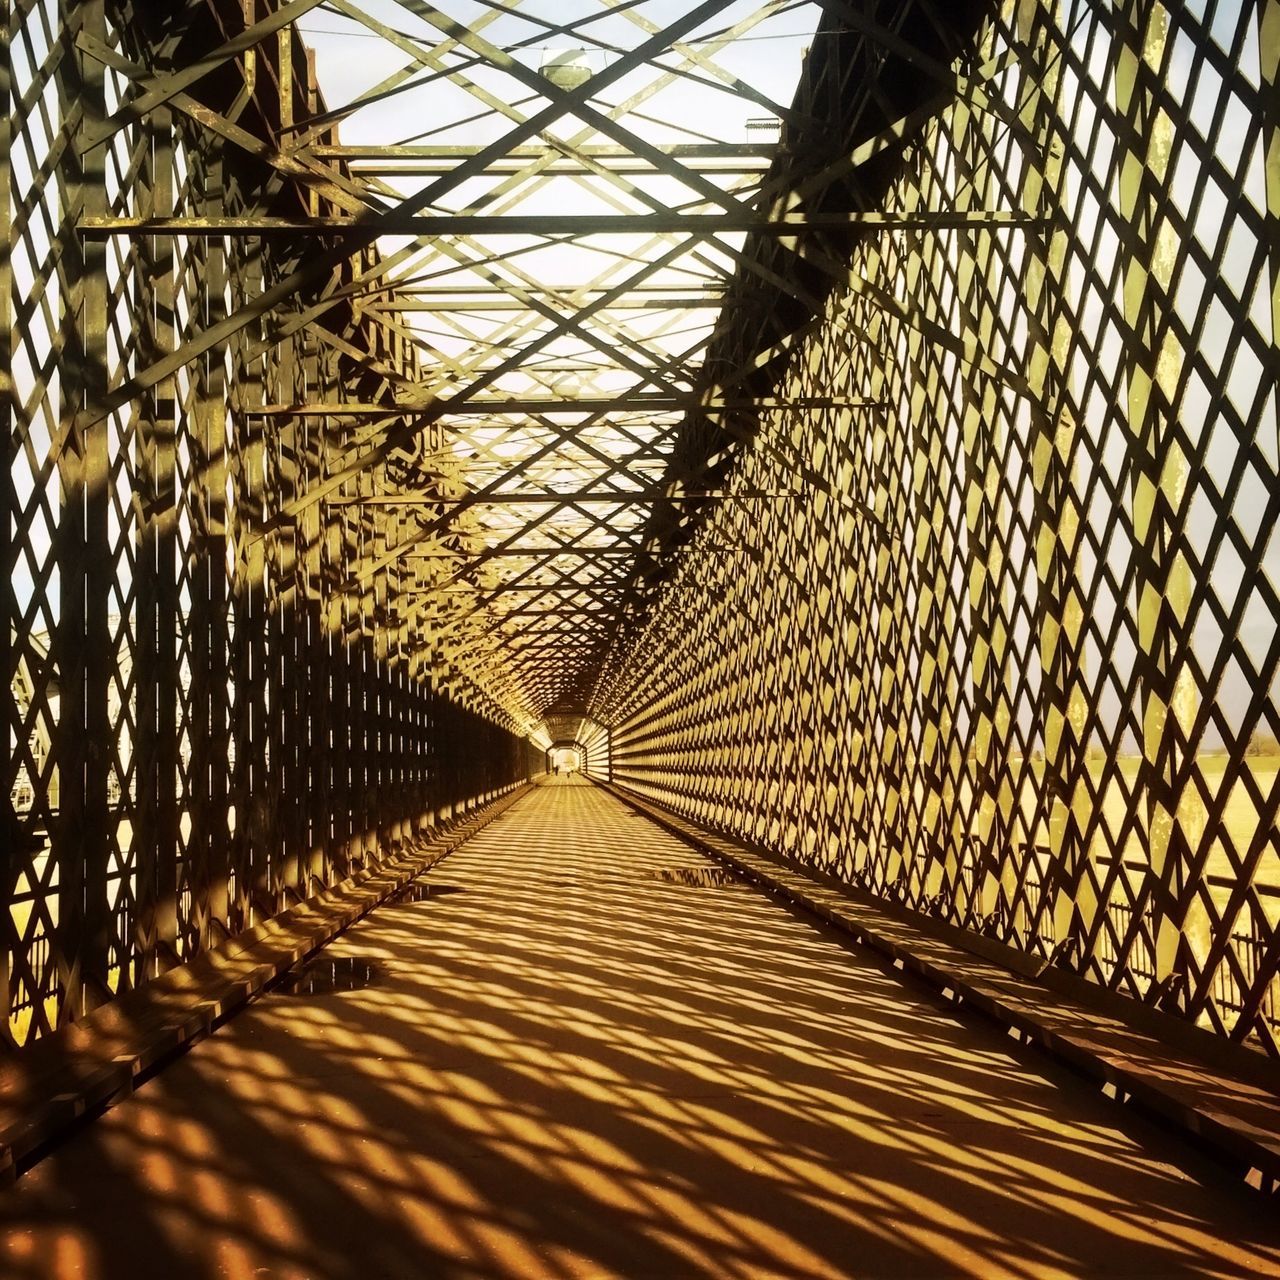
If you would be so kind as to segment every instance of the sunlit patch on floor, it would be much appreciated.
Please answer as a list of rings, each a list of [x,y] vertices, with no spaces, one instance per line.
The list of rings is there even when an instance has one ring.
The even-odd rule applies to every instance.
[[[965,1012],[938,1003],[753,890],[688,889],[666,878],[680,871],[715,879],[722,869],[652,823],[633,822],[608,792],[560,782],[537,788],[514,804],[506,829],[481,831],[447,861],[448,893],[428,909],[376,910],[316,957],[308,1000],[265,999],[254,1005],[27,1173],[0,1203],[0,1277],[26,1280],[171,1280],[176,1275],[491,1280],[721,1280],[967,1277],[971,1280],[1063,1280],[1067,1277],[1280,1275],[1280,1229],[1261,1198],[1159,1131]],[[339,953],[342,967],[378,975],[364,994],[327,998],[315,971]]]
[[[549,883],[555,887],[580,888],[609,884],[633,884],[638,882],[653,881],[693,888],[730,888],[743,887],[745,882],[727,869],[715,866],[677,866],[677,867],[645,868],[632,871],[621,870],[616,872],[608,871],[592,874],[578,874],[552,878]]]

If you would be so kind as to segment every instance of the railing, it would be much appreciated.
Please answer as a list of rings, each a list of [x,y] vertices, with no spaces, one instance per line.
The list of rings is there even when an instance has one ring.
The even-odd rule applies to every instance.
[[[1280,828],[1280,563],[1273,531],[1280,519],[1278,246],[1280,37],[1276,0],[1213,6],[1042,1],[971,8],[904,4],[896,51],[828,31],[815,45],[796,116],[821,125],[791,129],[775,187],[824,209],[885,209],[933,224],[902,235],[851,233],[791,260],[781,248],[755,256],[785,279],[803,278],[809,305],[739,280],[732,295],[745,318],[787,311],[787,327],[727,326],[726,353],[751,364],[754,390],[788,403],[838,395],[861,407],[753,418],[750,433],[705,432],[705,453],[730,497],[681,540],[669,590],[613,654],[591,714],[612,726],[614,779],[777,851],[832,850],[860,885],[1085,971],[1097,981],[1279,1056],[1274,991],[1280,921],[1276,833]],[[981,921],[962,877],[948,894],[967,839],[997,816],[1010,835],[990,842],[988,875],[1011,910]],[[924,45],[932,66],[982,80],[983,105],[966,94],[911,110]],[[880,157],[873,168],[833,171],[835,153]],[[883,141],[913,117],[925,121],[886,159]],[[749,504],[750,494],[795,493],[795,503]]]
[[[0,579],[0,655],[11,682],[0,699],[6,748],[5,868],[13,900],[0,906],[0,947],[9,966],[0,1037],[21,1045],[285,905],[307,886],[331,882],[407,843],[465,802],[529,775],[524,737],[479,693],[444,696],[404,630],[392,633],[374,591],[340,594],[328,590],[386,534],[382,516],[356,505],[329,508],[314,495],[350,444],[350,423],[324,415],[289,424],[260,415],[265,404],[368,402],[420,381],[417,346],[390,322],[339,299],[324,316],[342,335],[337,349],[308,328],[272,334],[254,304],[293,269],[291,249],[243,236],[147,236],[104,243],[84,234],[95,217],[253,215],[255,191],[279,206],[329,215],[334,187],[299,165],[275,167],[292,121],[325,113],[299,36],[265,0],[210,0],[185,6],[179,30],[160,7],[103,0],[14,0],[7,8],[0,191],[9,239],[0,258],[0,515],[11,556]],[[201,64],[200,105],[181,93],[138,118],[123,109],[150,68]],[[335,257],[326,287],[341,288],[382,261],[371,244]],[[210,66],[200,62],[261,21],[260,35]],[[397,481],[370,469],[361,492]],[[280,513],[310,494],[306,516]]]
[[[1255,920],[1249,929],[1232,931],[1229,936],[1229,945],[1235,966],[1241,972],[1239,981],[1231,963],[1220,964],[1213,972],[1212,996],[1221,1011],[1241,1014],[1245,1011],[1247,996],[1257,988],[1260,978],[1266,971],[1268,936]],[[1257,1016],[1280,1032],[1280,976],[1274,976],[1264,983],[1257,1004]]]

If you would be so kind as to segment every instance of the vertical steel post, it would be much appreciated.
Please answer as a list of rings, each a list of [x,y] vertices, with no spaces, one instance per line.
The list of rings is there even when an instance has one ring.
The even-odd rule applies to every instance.
[[[141,501],[137,534],[136,587],[137,629],[135,659],[137,714],[135,753],[138,822],[137,911],[132,942],[137,982],[177,961],[177,863],[179,848],[177,715],[180,696],[176,646],[179,617],[177,573],[177,498],[175,472],[177,415],[175,378],[166,378],[138,402],[137,480]],[[137,301],[146,362],[159,360],[173,348],[176,329],[175,241],[169,236],[150,237],[139,257],[140,295]],[[167,108],[150,112],[145,127],[149,152],[139,175],[150,187],[138,203],[149,203],[153,216],[170,216],[174,210],[172,118]]]
[[[266,542],[262,536],[254,536],[264,523],[267,477],[266,447],[262,422],[243,412],[265,399],[263,360],[248,364],[241,357],[235,368],[238,447],[234,450],[237,518],[240,546],[236,567],[235,599],[236,775],[235,871],[245,914],[241,928],[272,913],[271,857],[275,802],[272,747],[267,721],[277,710],[269,665],[272,651],[268,630]],[[240,262],[241,283],[251,293],[260,292],[262,279],[259,264]]]
[[[9,0],[0,0],[0,681],[0,733],[4,738],[6,764],[0,775],[0,788],[4,795],[0,810],[0,890],[6,903],[11,902],[21,868],[19,849],[27,834],[11,802],[17,774],[17,756],[9,746],[18,743],[22,727],[15,691],[17,656],[13,642],[16,628],[16,600],[12,588],[18,548],[12,534],[17,506],[12,474],[17,449],[14,434],[11,319],[12,315],[12,203],[10,158],[13,135],[11,59],[13,17]],[[18,934],[11,909],[0,912],[0,1046],[10,1043],[9,1023],[13,961],[18,945]]]
[[[1159,197],[1169,184],[1174,145],[1174,124],[1156,100],[1170,53],[1169,12],[1161,0],[1126,0],[1118,17],[1116,94],[1127,150],[1121,161],[1119,191],[1124,230],[1123,308],[1127,331],[1127,403],[1131,457],[1131,518],[1137,568],[1135,586],[1142,710],[1142,758],[1138,774],[1146,808],[1147,877],[1139,902],[1151,906],[1154,928],[1156,981],[1170,1007],[1187,1005],[1195,953],[1208,944],[1188,878],[1205,822],[1203,808],[1184,786],[1190,732],[1200,696],[1190,658],[1191,635],[1186,624],[1193,588],[1190,566],[1176,544],[1185,525],[1191,468],[1178,437],[1176,415],[1177,388],[1186,355],[1170,322],[1173,305],[1171,286],[1178,249],[1177,232]]]
[[[196,379],[193,431],[193,467],[197,489],[193,552],[191,617],[193,661],[192,714],[193,841],[190,848],[199,865],[189,870],[203,946],[210,946],[230,930],[230,833],[228,821],[232,778],[229,693],[231,636],[228,627],[230,604],[227,573],[227,465],[228,435],[226,351],[216,348],[201,360]],[[226,250],[220,241],[209,241],[205,249],[204,292],[196,313],[203,324],[216,323],[226,312]],[[209,158],[206,171],[206,202],[212,209],[220,208],[225,176],[221,159]]]
[[[1273,357],[1271,362],[1272,400],[1280,434],[1280,0],[1259,0],[1259,42],[1263,111],[1263,139],[1266,194],[1266,233],[1271,275],[1271,313]]]
[[[1028,73],[1034,87],[1025,100],[1020,119],[1032,144],[1020,186],[1023,211],[1050,219],[1046,232],[1030,232],[1024,295],[1029,328],[1027,375],[1031,393],[1030,453],[1035,497],[1030,537],[1036,565],[1036,629],[1041,676],[1040,725],[1044,750],[1044,819],[1049,830],[1046,866],[1035,868],[1036,850],[1027,849],[1024,866],[1009,868],[1015,883],[1004,884],[1006,898],[1012,898],[1030,882],[1041,883],[1042,898],[1027,904],[1032,918],[1051,925],[1053,939],[1070,943],[1080,964],[1080,940],[1087,932],[1098,903],[1081,903],[1079,887],[1084,855],[1081,827],[1074,800],[1083,784],[1085,693],[1082,687],[1084,627],[1082,590],[1075,573],[1083,519],[1074,484],[1075,460],[1082,441],[1068,393],[1073,336],[1067,323],[1069,231],[1062,216],[1065,147],[1058,128],[1061,108],[1062,62],[1053,45],[1059,0],[1019,0],[1018,36],[1033,52]],[[1038,822],[1027,835],[1033,845]]]
[[[77,228],[83,218],[106,213],[106,148],[98,147],[81,157],[75,142],[107,118],[103,66],[75,47],[80,35],[108,41],[103,0],[65,1],[59,8],[61,35],[68,47],[58,77],[60,119],[73,126],[73,140],[60,167],[62,288],[60,292],[64,356],[61,372],[61,417],[65,443],[58,460],[63,499],[55,543],[60,583],[59,615],[52,647],[60,691],[55,753],[60,773],[60,807],[51,854],[60,870],[56,949],[60,989],[59,1023],[66,1023],[109,997],[110,916],[108,907],[109,813],[107,784],[111,747],[107,697],[113,653],[108,617],[110,584],[115,573],[109,541],[108,451],[110,420],[84,426],[108,392],[108,259],[105,244],[82,239]]]
[[[1010,639],[1007,541],[1011,534],[1007,501],[1008,413],[997,382],[980,368],[962,370],[959,422],[964,464],[965,579],[969,621],[965,638],[973,703],[964,768],[973,794],[951,831],[955,861],[947,890],[956,901],[957,922],[972,927],[997,909],[1000,899],[998,878],[992,873],[1011,838],[1012,794],[1009,784],[1011,709],[1007,677]],[[999,298],[1003,278],[995,231],[980,227],[959,234],[957,274],[961,325],[967,341],[996,360],[1002,357]],[[989,154],[990,115],[959,101],[953,109],[952,141],[958,184],[957,211],[988,208],[1001,198]]]

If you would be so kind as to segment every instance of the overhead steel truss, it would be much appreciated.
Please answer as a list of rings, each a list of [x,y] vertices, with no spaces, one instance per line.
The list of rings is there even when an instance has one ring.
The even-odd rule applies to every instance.
[[[794,407],[733,395],[750,365],[708,385],[700,370],[730,281],[739,273],[742,237],[775,237],[790,247],[819,231],[934,232],[959,226],[1019,228],[1038,215],[995,208],[889,213],[873,209],[796,207],[774,161],[779,146],[699,136],[691,121],[673,118],[711,96],[770,117],[783,132],[814,123],[786,97],[773,98],[721,62],[736,40],[778,36],[777,18],[813,25],[822,6],[712,0],[657,24],[640,5],[600,4],[558,24],[514,3],[467,24],[428,4],[365,6],[330,0],[319,11],[351,36],[374,37],[397,53],[399,68],[346,104],[300,118],[283,112],[276,137],[261,137],[190,91],[208,69],[277,34],[316,6],[248,12],[245,28],[190,65],[161,70],[79,34],[78,48],[132,81],[120,104],[76,145],[83,156],[160,110],[183,116],[220,147],[237,146],[312,193],[308,213],[173,208],[84,213],[77,225],[84,244],[206,240],[300,255],[297,268],[111,391],[97,411],[110,413],[235,333],[262,326],[261,351],[302,332],[358,361],[366,357],[325,322],[339,302],[413,348],[420,373],[390,378],[391,403],[341,407],[315,400],[261,407],[274,433],[311,419],[334,427],[353,413],[372,419],[346,431],[322,468],[264,496],[260,534],[278,540],[317,510],[322,525],[337,508],[361,507],[374,537],[324,593],[331,600],[374,593],[380,642],[429,662],[446,688],[464,699],[477,687],[527,733],[553,708],[584,710],[608,641],[591,650],[477,648],[479,638],[579,629],[603,587],[634,592],[634,565],[596,562],[585,576],[572,560],[578,544],[609,545],[651,519],[648,508],[702,502],[718,495],[695,475],[673,479],[668,468],[677,424],[692,409],[704,417]],[[475,590],[479,607],[456,611],[457,626],[439,627],[432,594],[441,583]],[[493,556],[536,530],[540,551],[564,545],[567,559],[496,566]],[[529,48],[550,41],[573,41],[578,50],[562,68],[530,66]],[[495,590],[503,574],[546,590],[518,612]],[[342,281],[334,277],[358,247],[406,240]],[[334,124],[374,119],[376,139],[350,147],[335,143]],[[450,548],[458,560],[445,578],[407,556],[428,548]],[[377,114],[396,95],[432,128],[404,137],[403,114]]]
[[[789,83],[776,102],[724,61],[735,40],[803,22],[802,5],[709,0],[655,23],[644,4],[600,3],[553,23],[510,3],[465,24],[427,3],[189,0],[161,7],[128,0],[7,0],[4,75],[7,358],[3,636],[9,684],[4,890],[9,1035],[28,1040],[236,931],[528,772],[528,737],[543,745],[575,723],[598,746],[607,736],[583,716],[613,634],[664,571],[642,538],[654,508],[748,499],[667,472],[682,418],[785,411],[699,374],[746,236],[791,241],[859,223],[900,234],[875,214],[794,210],[769,183],[779,141],[700,137],[715,120],[663,119],[710,100],[796,125]],[[395,55],[381,80],[332,107],[322,95],[306,22],[322,19]],[[547,70],[535,48],[551,41],[581,47],[562,70]],[[338,125],[374,130],[345,147]],[[785,489],[750,500],[795,500]]]

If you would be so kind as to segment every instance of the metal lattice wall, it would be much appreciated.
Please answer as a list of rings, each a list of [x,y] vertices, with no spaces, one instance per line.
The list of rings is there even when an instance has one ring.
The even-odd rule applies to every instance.
[[[835,280],[820,326],[792,344],[779,396],[866,398],[868,407],[759,415],[738,454],[729,493],[694,538],[648,623],[612,656],[592,713],[611,728],[614,778],[693,816],[837,874],[880,895],[1048,958],[1115,990],[1276,1053],[1280,1045],[1280,692],[1277,387],[1280,370],[1280,4],[1243,0],[1164,5],[1148,0],[1025,0],[993,7],[976,44],[950,68],[915,60],[920,78],[953,87],[951,103],[913,137],[884,208],[905,211],[999,210],[1037,215],[1040,227],[864,233],[839,262],[806,240],[794,252]],[[894,49],[883,30],[849,43]]]
[[[361,593],[324,592],[349,560],[385,545],[389,529],[360,505],[308,510],[289,523],[271,518],[295,494],[325,480],[350,428],[322,415],[280,420],[270,405],[366,398],[417,377],[415,349],[394,327],[347,304],[326,307],[320,324],[269,333],[267,320],[221,332],[218,325],[291,272],[310,247],[217,237],[98,238],[83,233],[95,218],[248,211],[331,213],[340,182],[255,161],[295,116],[322,110],[300,41],[280,22],[198,77],[200,101],[178,91],[146,113],[123,111],[156,65],[186,66],[275,13],[262,3],[166,6],[16,0],[0,6],[8,39],[0,86],[0,202],[10,254],[0,269],[1,330],[13,335],[3,386],[0,656],[7,674],[2,941],[5,1036],[24,1043],[406,843],[465,808],[507,789],[542,765],[492,706],[451,702],[402,651],[408,639],[383,623],[377,585]],[[377,259],[371,246],[335,263],[326,287],[334,294]]]

